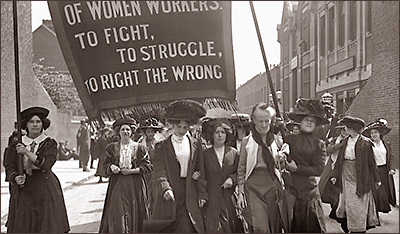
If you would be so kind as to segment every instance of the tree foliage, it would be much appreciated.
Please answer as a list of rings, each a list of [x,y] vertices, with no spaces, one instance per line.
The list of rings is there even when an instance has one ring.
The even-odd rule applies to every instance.
[[[42,59],[37,62],[34,62],[34,71],[35,75],[39,80],[60,112],[69,113],[73,115],[78,115],[82,116],[86,114],[76,88],[73,82],[71,75],[67,73],[62,73],[58,71],[54,71],[52,67],[46,67],[41,64]]]

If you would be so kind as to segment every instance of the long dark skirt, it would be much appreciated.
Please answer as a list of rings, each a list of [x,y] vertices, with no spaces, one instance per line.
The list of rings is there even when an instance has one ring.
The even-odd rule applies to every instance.
[[[176,207],[176,216],[175,221],[161,231],[161,232],[166,233],[196,233],[196,231],[192,223],[187,210],[186,203],[186,178],[181,178],[179,182],[179,184],[178,188],[174,188],[174,192]],[[163,212],[161,211],[153,211],[156,212]]]
[[[143,189],[145,186],[141,175],[124,175],[120,173],[111,175],[107,191],[102,217],[100,226],[99,233],[138,233],[143,232],[143,220],[147,218],[148,213],[147,195]]]
[[[293,219],[292,232],[297,233],[326,233],[326,227],[324,219],[324,215],[322,207],[322,203],[318,188],[317,186],[313,189],[306,189],[297,190],[296,199],[294,207],[294,214]]]
[[[390,189],[389,178],[388,172],[387,165],[382,165],[384,166],[378,166],[378,171],[381,181],[381,185],[378,189],[374,191],[373,195],[376,203],[376,207],[377,211],[385,213],[389,213],[391,210],[390,204],[395,204],[395,202],[392,197],[390,193]]]
[[[62,233],[70,231],[64,199],[60,183],[58,179],[53,173],[45,175],[39,170],[33,170],[31,176],[27,174],[26,182],[23,188],[13,184],[13,190],[10,203],[9,217],[7,225],[7,232],[12,233]]]

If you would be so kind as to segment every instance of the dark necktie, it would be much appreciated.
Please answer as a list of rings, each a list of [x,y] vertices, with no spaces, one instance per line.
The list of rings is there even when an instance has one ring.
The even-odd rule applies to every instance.
[[[28,175],[32,175],[32,163],[26,155],[24,158],[24,165],[26,172]],[[34,141],[30,144],[30,152],[34,153],[35,146],[38,144]]]

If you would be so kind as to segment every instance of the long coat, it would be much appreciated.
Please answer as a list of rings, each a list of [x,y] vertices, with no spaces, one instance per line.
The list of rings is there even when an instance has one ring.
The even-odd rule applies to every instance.
[[[120,142],[114,142],[107,145],[106,150],[106,156],[102,166],[110,177],[105,200],[99,232],[102,233],[143,232],[143,220],[148,219],[149,211],[149,207],[145,182],[143,175],[152,172],[153,167],[149,159],[146,146],[135,142],[133,148],[131,157],[132,169],[136,168],[140,168],[140,174],[123,175],[122,172],[115,174],[111,171],[110,166],[113,164],[120,167]]]
[[[154,169],[152,177],[156,194],[152,220],[171,220],[170,224],[175,220],[176,210],[176,204],[172,200],[166,201],[163,197],[164,192],[169,189],[173,191],[179,186],[180,179],[180,164],[178,160],[171,140],[171,135],[168,138],[156,144],[155,148],[155,152],[153,160]],[[206,184],[204,174],[204,162],[201,145],[193,138],[189,136],[185,136],[189,138],[190,146],[190,158],[187,172],[186,183],[186,196],[185,200],[188,214],[191,218],[192,223],[197,232],[202,233],[204,232],[204,225],[201,211],[198,205],[198,199],[203,199],[208,200],[206,189]],[[196,181],[192,179],[193,171],[200,171],[201,177]],[[161,230],[166,226],[158,228]]]
[[[374,158],[374,154],[372,148],[372,142],[364,136],[360,135],[355,145],[355,153],[356,175],[357,185],[356,192],[360,197],[371,190],[375,189],[375,184],[380,181],[379,175],[377,169],[376,162]],[[342,193],[343,188],[342,181],[342,165],[344,160],[345,152],[346,147],[342,147],[339,152],[338,158],[334,169],[332,177],[336,177],[336,184]],[[344,146],[347,146],[348,141],[349,137],[347,137],[343,140]]]
[[[12,143],[7,151],[5,159],[6,176],[10,182],[11,193],[10,202],[10,206],[7,224],[7,232],[11,233],[15,232],[20,233],[30,232],[35,233],[43,232],[58,233],[68,232],[70,229],[61,185],[57,177],[52,171],[52,167],[56,161],[57,153],[57,142],[53,139],[49,137],[40,142],[36,153],[37,159],[34,165],[40,169],[32,170],[32,175],[27,175],[26,181],[23,188],[15,184],[15,178],[18,174],[18,158],[16,150],[16,140]]]
[[[207,191],[209,199],[205,207],[205,225],[207,233],[214,233],[219,231],[219,227],[220,217],[222,216],[227,218],[225,222],[222,221],[222,226],[225,232],[240,232],[241,222],[236,216],[236,211],[231,198],[234,192],[235,187],[237,184],[237,169],[239,160],[239,156],[237,150],[229,146],[225,146],[223,164],[221,168],[217,156],[213,147],[208,149],[203,152],[205,166],[207,186]],[[233,187],[226,189],[224,189],[220,186],[229,178],[231,178],[233,182]]]

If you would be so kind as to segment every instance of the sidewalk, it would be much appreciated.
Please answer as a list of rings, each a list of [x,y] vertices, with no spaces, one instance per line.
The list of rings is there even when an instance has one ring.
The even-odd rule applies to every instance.
[[[90,172],[83,172],[82,168],[78,168],[79,160],[70,160],[66,161],[57,161],[52,168],[52,170],[56,175],[60,181],[64,194],[68,190],[77,185],[81,184],[87,180],[92,178],[96,172],[97,162],[94,163],[95,169],[90,169]],[[2,172],[1,177],[1,232],[6,231],[5,226],[4,227],[7,217],[8,213],[9,197],[9,183],[4,181],[5,179],[5,172]]]

